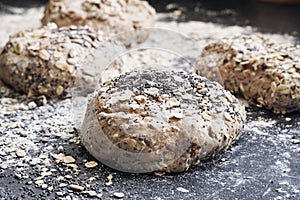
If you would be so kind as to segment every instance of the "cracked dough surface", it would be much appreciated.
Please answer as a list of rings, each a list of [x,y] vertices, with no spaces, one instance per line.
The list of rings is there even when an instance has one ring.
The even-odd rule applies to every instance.
[[[237,140],[243,127],[245,116],[244,108],[239,103],[235,97],[218,84],[200,76],[176,72],[141,71],[127,73],[111,81],[104,83],[94,95],[89,103],[81,131],[81,142],[93,156],[105,164],[122,171],[135,172],[150,172],[155,171],[168,172],[181,172],[187,170],[191,164],[196,165],[202,160],[216,156]]]

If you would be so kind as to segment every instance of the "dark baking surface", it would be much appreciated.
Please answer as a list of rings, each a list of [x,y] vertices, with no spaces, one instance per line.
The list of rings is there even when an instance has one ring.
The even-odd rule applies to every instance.
[[[103,199],[107,199],[113,196],[113,192],[120,191],[125,194],[125,199],[299,199],[299,144],[292,144],[291,139],[300,139],[299,134],[300,118],[299,113],[295,113],[284,116],[276,116],[266,111],[259,109],[249,109],[252,111],[248,114],[248,121],[244,132],[238,143],[218,158],[207,162],[200,166],[193,167],[186,172],[179,174],[158,177],[151,174],[132,174],[122,173],[101,165],[92,169],[87,169],[80,165],[83,159],[92,159],[88,153],[82,148],[77,145],[51,137],[51,141],[55,147],[63,145],[65,154],[72,155],[75,159],[83,173],[64,182],[68,184],[77,183],[82,183],[82,179],[86,181],[91,176],[97,177],[97,181],[92,186],[93,189],[103,194]],[[59,188],[53,191],[43,190],[35,186],[27,184],[28,179],[20,180],[14,176],[16,167],[6,170],[0,170],[0,199],[57,199],[55,192],[62,191],[68,194],[67,188]],[[277,121],[269,126],[263,127],[259,124],[255,125],[258,116],[260,121]],[[22,172],[32,177],[38,177],[37,169],[33,168]],[[104,185],[107,181],[106,177],[109,173],[113,173],[113,184],[109,186]],[[57,185],[58,181],[49,177],[44,181],[49,185]],[[189,191],[184,193],[177,190],[183,187]],[[258,129],[264,133],[260,134],[253,129]],[[58,172],[63,176],[70,173]],[[287,123],[286,117],[293,119]],[[87,196],[78,194],[82,198],[88,197]],[[53,112],[52,108],[49,112]]]
[[[92,189],[102,194],[104,199],[114,198],[113,192],[124,192],[124,199],[300,199],[300,144],[296,141],[300,140],[300,112],[284,115],[275,115],[263,109],[255,108],[249,108],[246,126],[238,143],[219,157],[213,160],[205,162],[201,166],[193,167],[184,173],[159,177],[149,174],[129,174],[116,171],[102,165],[91,169],[83,167],[82,160],[94,160],[82,147],[51,135],[49,136],[47,145],[51,145],[59,151],[58,146],[62,146],[64,154],[73,156],[81,171],[80,175],[74,175],[72,179],[66,180],[65,184],[76,183],[81,184],[93,175],[97,180],[91,184]],[[69,193],[67,187],[57,188],[53,191],[44,190],[32,184],[28,185],[28,179],[19,179],[14,175],[19,166],[15,166],[4,170],[0,168],[0,199],[58,199],[56,192]],[[224,3],[216,4],[216,0],[209,3],[205,1],[185,1],[188,8],[193,8],[192,4],[201,6],[202,12],[199,16],[191,14],[185,17],[188,19],[210,21],[228,24],[241,23],[248,18],[247,11],[251,12],[252,7],[247,8],[248,3],[236,5],[230,0],[228,6],[235,6],[237,14],[223,17]],[[280,10],[289,9],[285,12],[285,17],[280,18],[280,23],[287,28],[267,25],[265,30],[273,32],[285,32],[290,33],[296,31],[299,26],[299,12],[291,12],[294,8],[282,6]],[[41,120],[49,118],[55,118],[55,111],[59,104],[51,103],[43,108],[46,112],[39,108],[35,109]],[[38,177],[38,165],[20,172],[32,177]],[[157,5],[158,0],[150,2],[162,12],[164,5],[172,1],[166,1]],[[49,176],[43,180],[49,185],[58,185],[57,181]],[[109,173],[113,173],[113,183],[110,187],[105,184]],[[267,23],[262,20],[250,20],[253,25]],[[23,5],[25,1],[0,1],[2,3],[13,3],[24,2],[17,5]],[[58,170],[55,175],[63,176],[70,173]],[[88,198],[87,194],[74,193],[78,195],[79,199]],[[214,9],[216,14],[212,15],[206,14]],[[1,6],[1,12],[7,12]],[[28,121],[25,127],[33,122]],[[275,19],[272,14],[269,19]],[[40,132],[41,137],[46,132]],[[14,116],[0,116],[9,118]],[[261,4],[262,8],[268,5]],[[29,2],[25,7],[30,7]],[[297,16],[297,20],[288,20],[293,19]]]
[[[250,25],[259,29],[260,31],[265,32],[288,34],[294,35],[300,38],[300,4],[289,5],[283,4],[264,3],[257,0],[227,0],[223,1],[217,0],[187,0],[183,1],[177,0],[178,1],[170,0],[163,1],[157,0],[147,0],[156,8],[158,12],[170,12],[176,10],[180,10],[184,13],[176,20],[181,21],[185,21],[192,20],[217,23],[227,25],[239,25],[241,26]]]

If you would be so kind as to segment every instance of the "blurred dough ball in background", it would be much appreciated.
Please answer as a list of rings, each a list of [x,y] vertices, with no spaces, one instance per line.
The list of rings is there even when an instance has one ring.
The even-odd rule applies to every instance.
[[[150,29],[144,30],[141,29],[154,27],[156,11],[146,1],[134,0],[50,0],[44,11],[44,16],[42,19],[42,24],[45,25],[50,22],[56,23],[59,27],[71,25],[88,25],[103,32],[108,35],[113,34],[120,34],[119,38],[126,46],[130,46],[134,43],[140,43],[146,40],[150,32]],[[122,34],[120,33],[129,32],[128,34]]]
[[[87,26],[74,26],[57,28],[53,23],[38,29],[25,30],[11,36],[0,55],[0,78],[7,84],[11,86],[17,91],[27,94],[28,97],[35,97],[43,95],[49,98],[64,97],[68,94],[67,89],[73,86],[75,80],[77,75],[77,71],[92,65],[94,60],[94,56],[99,46],[105,43],[103,33],[95,30]]]

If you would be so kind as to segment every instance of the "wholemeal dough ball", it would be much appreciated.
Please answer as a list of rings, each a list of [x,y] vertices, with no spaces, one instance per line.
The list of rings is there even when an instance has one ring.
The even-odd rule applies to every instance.
[[[300,110],[300,46],[285,44],[276,44],[271,42],[267,39],[259,35],[254,35],[250,36],[240,36],[224,39],[218,42],[207,45],[198,58],[196,62],[196,66],[198,73],[211,79],[223,82],[226,89],[234,93],[238,93],[243,95],[245,99],[252,103],[266,108],[272,110],[276,113],[285,113]]]
[[[90,58],[103,40],[103,34],[88,27],[79,27],[75,26],[58,28],[53,23],[48,26],[38,29],[22,31],[15,35],[11,36],[4,48],[0,56],[0,77],[5,83],[10,85],[15,89],[26,94],[30,97],[44,95],[51,98],[56,97],[64,97],[67,93],[66,89],[71,87],[74,83],[77,69],[87,67],[92,60]]]
[[[149,71],[135,71],[124,74],[113,80],[103,83],[99,90],[95,92],[88,105],[85,118],[81,130],[81,142],[93,156],[108,166],[122,171],[140,173],[157,171],[164,172],[181,172],[188,169],[190,165],[199,163],[199,161],[213,157],[236,141],[242,129],[245,118],[244,108],[239,103],[235,97],[218,84],[200,76],[176,72],[163,72],[147,70]]]
[[[150,30],[142,30],[140,29],[154,27],[155,19],[155,11],[146,1],[134,0],[50,0],[45,10],[42,22],[44,25],[50,22],[55,22],[59,27],[71,25],[88,25],[94,28],[102,31],[106,34],[118,34],[131,31],[130,33],[122,35],[117,38],[126,44],[125,45],[129,46],[133,43],[139,43],[144,41],[148,37]]]

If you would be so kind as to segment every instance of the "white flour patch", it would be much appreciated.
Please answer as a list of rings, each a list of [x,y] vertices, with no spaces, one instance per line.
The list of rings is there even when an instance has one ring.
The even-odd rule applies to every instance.
[[[290,164],[288,160],[284,160],[284,161],[277,160],[275,163],[275,164],[282,172],[287,173],[285,172],[289,172],[292,170],[289,168],[289,164]]]
[[[41,26],[40,19],[42,18],[44,9],[45,8],[42,7],[38,8],[32,8],[25,11],[20,14],[0,14],[1,21],[0,26],[0,46],[3,46],[8,40],[10,35],[14,34],[25,29],[37,28]]]

